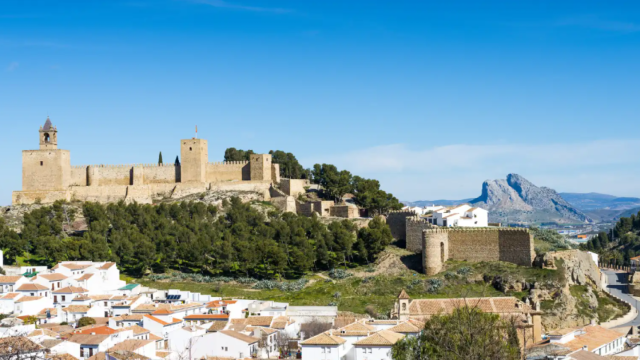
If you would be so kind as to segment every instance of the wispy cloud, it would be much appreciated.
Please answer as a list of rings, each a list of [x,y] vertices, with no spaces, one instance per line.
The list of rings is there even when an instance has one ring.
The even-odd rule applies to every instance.
[[[7,73],[8,72],[12,72],[16,70],[19,66],[19,63],[14,61],[15,62],[11,62],[6,68]]]
[[[294,10],[281,8],[263,7],[250,6],[232,3],[227,2],[222,0],[186,0],[193,3],[208,5],[215,7],[256,12],[284,13],[289,13]]]
[[[640,139],[626,140],[603,140],[580,143],[478,145],[460,144],[419,149],[413,149],[403,144],[386,145],[326,156],[321,159],[302,159],[309,166],[317,162],[332,163],[342,169],[347,169],[357,175],[379,178],[386,189],[407,200],[446,198],[461,198],[479,195],[481,182],[488,179],[504,178],[508,173],[519,173],[541,186],[546,186],[565,191],[587,191],[612,192],[616,195],[640,195],[640,160],[624,154],[632,154],[640,145]]]
[[[570,26],[588,28],[606,31],[628,33],[636,32],[640,31],[640,24],[634,22],[603,19],[597,16],[591,15],[585,15],[562,19],[555,24],[558,26]]]

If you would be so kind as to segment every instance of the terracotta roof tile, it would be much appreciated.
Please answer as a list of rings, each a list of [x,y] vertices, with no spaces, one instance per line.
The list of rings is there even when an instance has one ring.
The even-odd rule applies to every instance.
[[[247,325],[254,326],[266,326],[266,327],[270,326],[273,319],[273,316],[256,316],[252,317],[246,318],[247,322],[246,320]]]
[[[247,343],[250,344],[260,341],[260,339],[240,333],[235,331],[229,330],[222,330],[218,332],[220,333],[229,336]]]
[[[40,278],[40,277],[50,281],[60,281],[68,278],[67,276],[61,273],[53,273],[51,274],[39,274],[35,277],[33,278]]]
[[[43,285],[36,283],[26,283],[17,288],[16,291],[33,291],[48,290],[49,288]]]
[[[86,305],[70,305],[62,309],[63,312],[82,313],[85,313],[89,311],[90,307]]]
[[[67,340],[69,341],[81,344],[94,345],[99,345],[110,337],[110,335],[98,335],[78,334],[74,334]]]
[[[584,346],[587,346],[588,350],[592,351],[601,346],[625,336],[614,330],[607,329],[598,325],[591,325],[583,328],[584,333],[582,334],[578,333],[575,337],[575,339],[561,345],[575,351],[580,349]]]
[[[355,346],[392,346],[398,341],[402,339],[405,335],[397,333],[387,330],[382,330],[369,336],[354,343]]]
[[[21,276],[0,276],[0,283],[14,283],[21,279],[23,277]]]
[[[342,344],[346,342],[346,340],[338,336],[326,332],[317,335],[306,340],[301,343],[301,345],[338,345]]]
[[[68,286],[54,291],[52,292],[56,294],[59,293],[84,293],[88,292],[88,290],[81,287]]]
[[[2,299],[11,300],[9,299],[14,299],[20,296],[22,296],[22,294],[13,292],[15,293],[8,293],[1,298]]]
[[[226,320],[230,318],[228,314],[193,314],[191,315],[186,316],[182,319],[187,320],[218,320],[222,319]]]
[[[225,328],[228,324],[228,322],[224,321],[214,321],[210,323],[212,324],[211,325],[208,329],[207,332],[215,332],[220,331],[225,329]]]
[[[36,301],[45,298],[41,296],[24,296],[22,297],[16,301],[16,303],[20,303],[32,301]]]

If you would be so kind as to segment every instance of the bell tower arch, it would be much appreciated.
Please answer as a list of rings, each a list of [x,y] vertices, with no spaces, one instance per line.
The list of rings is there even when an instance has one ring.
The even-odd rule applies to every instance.
[[[53,126],[48,116],[44,126],[40,127],[39,133],[40,141],[40,150],[48,150],[57,149],[57,128]]]

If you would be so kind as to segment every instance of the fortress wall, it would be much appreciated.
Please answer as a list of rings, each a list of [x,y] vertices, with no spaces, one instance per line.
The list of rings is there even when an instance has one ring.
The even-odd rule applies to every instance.
[[[115,202],[126,199],[128,185],[107,185],[104,186],[75,187],[71,189],[71,200],[99,202],[103,203],[110,202]]]
[[[83,165],[81,166],[71,166],[70,173],[70,186],[87,186],[87,171],[88,167]]]
[[[401,210],[399,211],[390,211],[387,215],[386,221],[390,228],[393,238],[397,240],[402,240],[406,239],[406,217],[412,217],[416,215],[414,212]]]
[[[129,185],[132,183],[133,169],[133,165],[99,165],[95,166],[89,166],[88,175],[88,182],[89,186],[102,186],[125,185]]]
[[[335,205],[330,208],[330,215],[332,216],[344,218],[355,218],[359,217],[359,213],[358,208],[354,206],[342,205]]]
[[[429,275],[435,274],[442,270],[443,261],[448,259],[473,262],[488,261],[504,261],[523,266],[531,266],[535,257],[532,234],[526,229],[504,228],[458,228],[454,229],[435,228],[423,230],[422,251],[425,272]]]
[[[457,230],[449,230],[449,250],[450,258],[454,260],[460,260],[476,262],[483,261],[496,261],[500,260],[500,250],[499,231],[495,229],[481,229]]]
[[[413,252],[418,253],[422,253],[422,244],[423,230],[432,228],[431,224],[417,216],[406,217],[406,249]]]
[[[179,181],[180,177],[180,167],[173,164],[164,164],[160,165],[146,165],[142,167],[142,184],[174,184]],[[134,172],[138,169],[136,168]]]
[[[12,204],[29,204],[40,203],[45,204],[52,203],[58,200],[67,201],[71,201],[70,192],[65,190],[63,191],[51,191],[47,190],[39,191],[14,191],[12,194]]]
[[[509,228],[499,229],[500,257],[499,255],[500,260],[523,266],[531,266],[535,258],[534,242],[533,235],[526,229]]]
[[[272,177],[272,182],[276,184],[279,184],[280,182],[280,165],[278,164],[272,163],[271,167]]]
[[[250,180],[250,167],[249,163],[245,161],[239,162],[223,162],[207,163],[206,168],[206,182],[227,181],[235,181]]]

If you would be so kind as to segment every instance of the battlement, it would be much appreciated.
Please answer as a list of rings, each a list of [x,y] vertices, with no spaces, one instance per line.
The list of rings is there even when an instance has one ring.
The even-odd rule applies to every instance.
[[[412,211],[406,210],[389,210],[388,213],[391,214],[400,214],[411,215],[415,215],[416,213]]]
[[[529,233],[529,229],[525,228],[521,228],[499,227],[449,227],[445,228],[438,228],[439,230],[448,231],[476,232],[481,231],[492,232],[496,231],[519,232]]]
[[[426,229],[422,230],[422,233],[426,235],[433,234],[447,234],[449,231],[449,229],[441,228],[434,228],[430,229]]]
[[[245,165],[249,164],[249,161],[223,161],[221,162],[209,162],[206,164],[211,165]]]
[[[429,222],[425,219],[417,215],[409,217],[406,218],[407,223],[408,222],[415,223],[425,223],[429,224]]]

